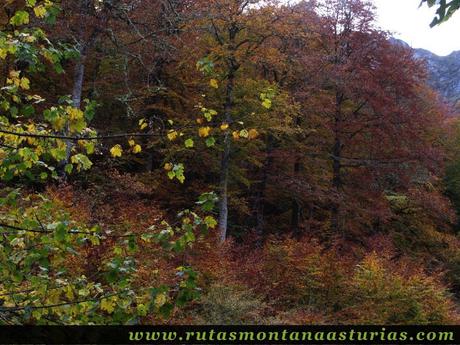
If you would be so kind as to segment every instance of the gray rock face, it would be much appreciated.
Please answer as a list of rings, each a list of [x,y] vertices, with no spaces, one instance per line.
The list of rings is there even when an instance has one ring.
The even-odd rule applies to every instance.
[[[448,101],[447,102],[458,109],[460,106],[460,51],[454,52],[447,56],[439,56],[425,49],[413,49],[416,57],[425,61],[427,65],[429,76],[429,85]],[[410,47],[406,42],[392,38],[391,41],[395,44],[401,45],[406,47]]]
[[[415,54],[417,57],[426,61],[429,73],[429,84],[437,91],[452,105],[457,106],[460,104],[460,51],[457,51],[447,56],[442,57],[423,49],[416,49]]]

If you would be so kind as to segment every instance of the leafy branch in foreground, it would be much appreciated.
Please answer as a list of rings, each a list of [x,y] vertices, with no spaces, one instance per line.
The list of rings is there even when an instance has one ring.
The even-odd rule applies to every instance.
[[[134,255],[138,250],[139,245],[154,242],[160,244],[164,250],[179,253],[192,246],[197,237],[215,227],[216,222],[210,215],[203,218],[194,212],[185,211],[179,215],[179,226],[172,227],[165,222],[166,228],[157,230],[153,226],[145,234],[103,235],[98,226],[90,228],[71,220],[69,215],[62,211],[62,207],[40,195],[22,197],[19,190],[13,190],[0,198],[0,206],[4,211],[0,216],[0,264],[2,268],[0,275],[0,320],[8,318],[19,323],[47,324],[51,320],[68,324],[106,324],[139,323],[142,317],[153,314],[167,317],[174,309],[197,297],[196,274],[190,267],[178,267],[177,272],[177,284],[172,286],[144,287],[136,282],[136,260]],[[104,250],[108,245],[114,246],[113,254],[105,254],[101,263],[96,263],[95,269],[89,270],[78,266],[78,258],[89,250]],[[214,199],[205,196],[200,200],[208,200],[202,210],[210,210]],[[104,242],[109,239],[110,245]]]
[[[0,193],[0,313],[0,323],[41,324],[55,323],[72,324],[109,324],[140,323],[142,318],[150,315],[167,317],[177,306],[181,306],[197,296],[196,274],[190,267],[178,267],[174,285],[144,286],[136,281],[137,268],[135,254],[140,244],[155,241],[162,244],[165,249],[181,252],[194,243],[196,231],[206,231],[216,226],[210,215],[203,219],[197,214],[187,210],[180,216],[182,227],[164,244],[165,238],[151,228],[147,234],[106,234],[97,226],[88,227],[71,219],[62,206],[50,201],[43,195],[5,188]],[[131,153],[139,153],[142,149],[133,137],[149,137],[160,134],[148,133],[126,133],[102,136],[88,126],[95,114],[96,103],[86,99],[82,110],[68,97],[62,97],[57,104],[43,110],[44,98],[32,92],[32,76],[36,73],[44,73],[48,65],[52,65],[57,73],[63,73],[62,62],[79,56],[75,47],[51,44],[42,29],[31,27],[31,19],[53,21],[58,9],[55,3],[49,0],[39,1],[28,1],[16,11],[10,22],[0,33],[0,60],[25,59],[29,62],[22,68],[7,64],[9,70],[5,85],[0,90],[0,180],[4,183],[21,176],[46,181],[49,177],[58,178],[58,169],[70,174],[74,170],[89,170],[93,164],[88,157],[96,151],[96,140],[127,138]],[[95,263],[84,255],[95,250],[103,255]],[[110,150],[113,157],[121,156],[122,150],[119,144]],[[144,123],[140,123],[141,131],[148,126]],[[188,222],[193,213],[193,225]]]
[[[448,1],[444,0],[439,1],[433,0],[422,0],[421,5],[425,3],[430,7],[438,6],[436,12],[436,16],[433,20],[430,26],[433,27],[449,20],[452,16],[460,7],[460,0],[452,0]]]

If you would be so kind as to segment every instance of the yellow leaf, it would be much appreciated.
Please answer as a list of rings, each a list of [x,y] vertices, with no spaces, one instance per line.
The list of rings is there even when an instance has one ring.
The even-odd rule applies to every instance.
[[[239,134],[240,137],[247,138],[249,137],[249,134],[247,130],[245,129],[244,129],[240,131]]]
[[[121,146],[117,144],[113,147],[112,148],[110,151],[110,152],[113,157],[121,157],[123,152],[123,150]]]
[[[142,151],[142,147],[139,145],[135,145],[133,148],[133,153],[136,154],[140,153]]]
[[[229,128],[229,124],[227,123],[223,123],[220,127],[221,130],[224,131],[228,129]]]
[[[146,119],[142,119],[140,120],[139,121],[139,125],[141,130],[142,130],[148,127],[148,125],[146,121]]]
[[[171,171],[173,169],[173,165],[171,163],[167,163],[164,165],[164,169],[167,171]]]
[[[27,125],[27,131],[31,133],[35,131],[36,129],[35,124],[31,123]]]
[[[211,216],[207,216],[205,219],[205,223],[209,228],[214,229],[215,229],[218,223],[217,222],[215,218]]]
[[[66,110],[69,116],[69,119],[73,121],[82,119],[84,116],[84,114],[80,109],[73,107],[70,106],[66,108]]]
[[[48,301],[53,304],[56,303],[58,303],[60,301],[61,293],[62,292],[57,289],[53,290],[47,295],[47,297]]]
[[[20,83],[20,87],[25,90],[29,90],[30,88],[30,81],[29,79],[24,77],[25,78],[21,78]]]
[[[40,5],[40,6],[35,7],[34,10],[35,15],[39,18],[44,18],[46,16],[47,12],[46,8],[45,7]]]
[[[143,304],[138,304],[137,307],[137,311],[140,317],[141,316],[146,316],[148,312],[148,308]]]
[[[264,100],[262,104],[262,106],[266,108],[266,109],[270,109],[272,106],[272,102],[271,100],[267,98],[267,99]]]
[[[11,79],[15,79],[19,78],[20,72],[18,71],[13,70],[9,72],[9,75]]]
[[[202,124],[203,123],[203,119],[201,118],[199,118],[196,120],[197,124]]]
[[[238,131],[234,131],[232,134],[234,139],[237,140],[240,138],[239,132]]]
[[[256,139],[257,138],[259,134],[257,130],[255,129],[251,129],[250,131],[249,129],[248,138],[252,140],[252,139]]]
[[[218,89],[219,87],[218,81],[215,79],[211,79],[210,82],[210,86],[213,88]]]
[[[174,141],[178,136],[178,135],[177,131],[171,130],[167,135],[167,136],[170,141]]]
[[[128,142],[131,147],[135,146],[136,144],[134,140],[129,140]]]
[[[35,42],[37,40],[36,37],[32,36],[28,35],[30,36],[26,36],[25,39],[26,42],[31,43]]]
[[[72,287],[69,284],[66,288],[66,296],[69,301],[73,301],[74,299],[74,295]]]
[[[53,123],[53,128],[59,131],[63,129],[65,126],[66,122],[64,118],[63,117],[59,117],[54,120]]]
[[[167,301],[166,295],[163,293],[161,293],[157,295],[154,302],[156,307],[159,308],[163,306]]]
[[[114,309],[114,304],[113,302],[108,300],[109,299],[103,299],[101,302],[100,306],[101,310],[108,312],[109,314],[113,313]]]
[[[203,137],[208,137],[210,133],[211,129],[211,127],[202,127],[200,128],[199,129],[199,136],[205,138]]]

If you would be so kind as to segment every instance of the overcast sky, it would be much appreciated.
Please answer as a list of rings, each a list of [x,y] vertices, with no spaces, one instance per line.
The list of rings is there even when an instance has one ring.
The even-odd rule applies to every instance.
[[[423,48],[431,51],[439,55],[447,55],[456,50],[460,50],[460,13],[456,13],[449,21],[431,29],[429,25],[434,17],[435,9],[425,6],[418,8],[421,0],[372,0],[377,7],[378,21],[379,25],[384,29],[394,32],[396,37],[402,39],[415,48]]]

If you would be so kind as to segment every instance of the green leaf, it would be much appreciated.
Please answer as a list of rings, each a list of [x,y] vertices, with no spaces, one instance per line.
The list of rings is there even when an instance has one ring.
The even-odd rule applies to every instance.
[[[272,106],[272,102],[271,100],[267,98],[268,99],[266,99],[262,102],[262,106],[266,108],[266,109],[270,109]]]
[[[207,228],[211,228],[214,229],[217,225],[218,224],[215,218],[211,216],[207,216],[204,221],[205,221],[205,224],[209,227]]]
[[[67,164],[65,167],[65,171],[67,174],[71,174],[73,170],[73,165],[71,164]]]
[[[35,111],[34,107],[31,105],[25,105],[21,110],[21,112],[24,116],[29,117],[33,115],[34,115]]]
[[[17,11],[14,16],[10,19],[10,24],[14,25],[15,26],[20,26],[26,24],[28,24],[30,20],[28,12],[20,10],[21,11]]]
[[[240,137],[244,138],[248,138],[249,136],[249,132],[247,130],[243,129],[244,130],[241,130],[239,134],[240,136]]]
[[[194,143],[193,139],[187,139],[185,142],[185,147],[188,148],[192,148],[194,147]]]
[[[197,203],[196,204],[200,205],[204,212],[211,212],[214,208],[219,199],[216,193],[212,192],[210,193],[205,193],[200,196]]]
[[[64,242],[67,234],[66,227],[64,224],[60,223],[56,228],[54,234],[56,241],[60,242]]]
[[[90,142],[86,144],[85,147],[87,154],[90,155],[94,153],[95,149],[95,144],[92,142]]]
[[[80,154],[78,154],[71,157],[71,162],[75,164],[77,164],[77,168],[79,171],[83,169],[84,170],[89,170],[92,166],[93,164],[86,155]]]
[[[209,147],[211,147],[215,145],[216,141],[217,140],[213,137],[208,137],[210,138],[207,138],[206,142],[206,146]]]

